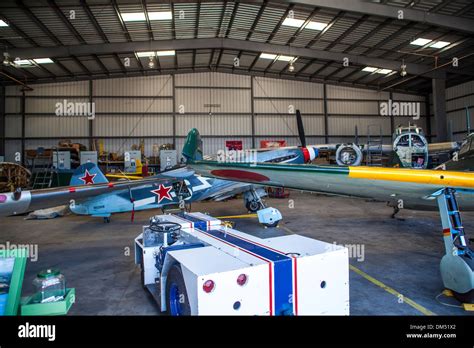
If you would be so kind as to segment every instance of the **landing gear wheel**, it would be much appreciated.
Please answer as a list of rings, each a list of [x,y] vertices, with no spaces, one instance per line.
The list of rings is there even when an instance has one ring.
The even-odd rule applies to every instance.
[[[253,213],[257,212],[259,210],[264,209],[263,204],[257,201],[250,201],[246,203],[246,206],[247,210]]]
[[[398,214],[400,210],[401,209],[397,207],[399,206],[394,206],[393,208],[393,212],[391,216],[392,219],[395,219],[397,214]]]
[[[184,279],[179,264],[174,264],[171,268],[168,274],[166,286],[167,314],[174,316],[187,316],[191,315],[191,309],[189,301],[186,290]]]
[[[263,225],[266,227],[277,227],[279,223],[279,221],[276,221],[276,222],[269,224],[264,223]]]
[[[452,291],[455,298],[462,303],[473,304],[474,304],[474,289],[473,289],[466,293],[460,293],[453,291]]]
[[[104,223],[110,223],[110,217],[104,217]]]

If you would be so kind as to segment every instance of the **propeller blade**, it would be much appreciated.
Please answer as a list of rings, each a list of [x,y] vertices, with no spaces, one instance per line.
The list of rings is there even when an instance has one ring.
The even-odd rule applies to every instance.
[[[135,201],[133,197],[131,188],[129,186],[129,193],[130,201],[132,204],[131,220],[132,224],[134,222],[135,208]]]
[[[305,136],[303,123],[300,111],[298,110],[296,110],[296,115],[298,132],[300,140],[301,146],[302,147],[306,147],[306,141]]]

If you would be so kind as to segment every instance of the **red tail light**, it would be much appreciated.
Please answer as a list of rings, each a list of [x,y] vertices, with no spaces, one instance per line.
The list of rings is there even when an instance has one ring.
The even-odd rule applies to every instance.
[[[245,285],[247,282],[248,278],[246,274],[240,274],[237,279],[237,284],[241,286]]]
[[[207,280],[203,285],[203,290],[207,293],[209,293],[214,290],[215,286],[215,283],[211,280]]]

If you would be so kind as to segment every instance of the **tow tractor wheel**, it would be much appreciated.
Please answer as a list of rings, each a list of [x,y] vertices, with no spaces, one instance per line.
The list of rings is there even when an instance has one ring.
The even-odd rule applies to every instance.
[[[191,315],[191,309],[188,298],[185,285],[184,279],[182,274],[181,269],[179,264],[174,264],[171,268],[168,274],[166,286],[167,312],[169,315],[176,316],[182,316]]]
[[[263,225],[267,227],[277,227],[279,223],[279,221],[277,221],[275,222],[270,224],[264,223]]]
[[[473,289],[466,293],[459,293],[455,291],[452,291],[455,298],[462,303],[473,304],[474,302],[474,289]]]
[[[262,204],[260,202],[256,201],[250,201],[246,203],[246,206],[247,210],[253,213],[254,213],[263,208]]]

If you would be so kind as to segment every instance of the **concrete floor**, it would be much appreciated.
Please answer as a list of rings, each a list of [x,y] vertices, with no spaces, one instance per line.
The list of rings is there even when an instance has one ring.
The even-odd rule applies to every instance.
[[[238,219],[236,228],[263,238],[292,233],[296,233],[331,243],[358,245],[363,246],[365,252],[363,262],[351,257],[350,263],[367,274],[438,315],[470,315],[464,310],[439,304],[435,298],[443,289],[439,271],[439,262],[444,250],[439,216],[437,212],[402,211],[395,220],[390,218],[392,210],[383,203],[336,197],[326,197],[291,191],[290,199],[294,201],[294,208],[290,208],[288,200],[276,199],[267,199],[267,204],[280,209],[284,217],[280,228],[262,229],[255,218]],[[111,224],[104,224],[101,219],[71,215],[57,219],[40,221],[26,220],[19,216],[0,219],[0,244],[38,244],[39,257],[37,262],[28,261],[22,295],[30,294],[33,290],[31,283],[37,272],[48,267],[59,268],[67,278],[68,286],[76,288],[77,301],[69,314],[82,315],[153,315],[160,314],[151,297],[141,288],[139,269],[134,265],[133,240],[141,231],[141,226],[146,223],[151,215],[160,213],[160,211],[144,211],[136,214],[134,223],[130,223],[130,214],[113,215]],[[351,270],[350,275],[350,311],[352,315],[424,315],[406,302],[400,303],[398,298]],[[193,211],[207,212],[214,216],[246,214],[241,199],[234,199],[225,203],[205,202],[193,204]],[[474,230],[474,213],[463,213],[464,224],[468,235]],[[455,300],[443,297],[442,301],[458,305]]]

